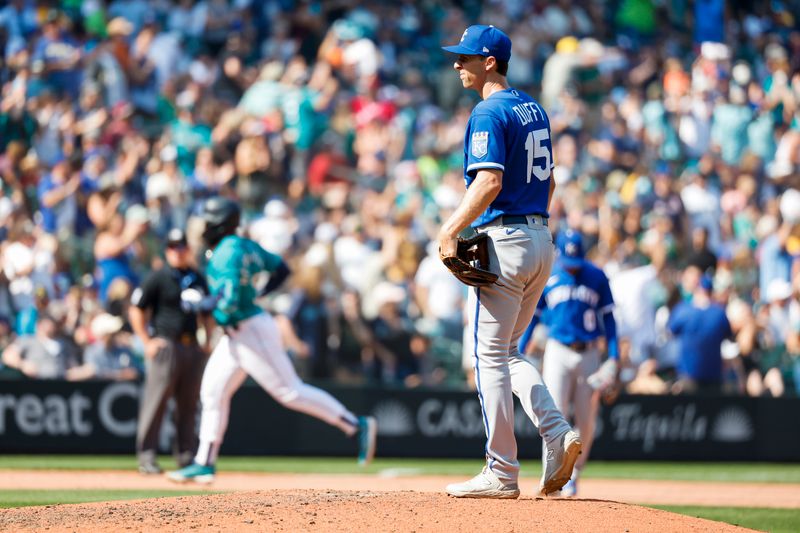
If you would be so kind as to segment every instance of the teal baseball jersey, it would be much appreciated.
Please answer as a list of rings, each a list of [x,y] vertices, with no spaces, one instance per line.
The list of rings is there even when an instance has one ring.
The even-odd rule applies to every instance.
[[[233,234],[224,238],[213,252],[206,269],[207,282],[211,292],[218,300],[212,315],[221,326],[234,325],[264,311],[254,302],[267,284],[271,275],[282,262],[280,257],[265,250],[254,241]]]

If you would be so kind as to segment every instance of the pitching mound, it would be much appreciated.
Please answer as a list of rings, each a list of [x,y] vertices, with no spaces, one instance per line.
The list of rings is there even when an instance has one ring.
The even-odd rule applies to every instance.
[[[125,531],[236,531],[242,533],[250,531],[379,532],[501,531],[506,532],[556,531],[560,533],[594,531],[714,532],[718,533],[751,531],[723,523],[688,517],[658,510],[602,500],[571,500],[523,498],[519,500],[475,500],[453,499],[441,494],[415,492],[323,491],[303,490],[277,491],[273,490],[133,501],[35,507],[0,510],[0,531],[96,532]]]

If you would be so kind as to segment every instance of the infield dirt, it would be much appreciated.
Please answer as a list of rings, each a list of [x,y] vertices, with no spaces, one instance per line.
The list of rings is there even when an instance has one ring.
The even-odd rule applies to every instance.
[[[268,531],[285,532],[307,531],[322,532],[459,532],[476,531],[513,532],[550,531],[564,533],[592,531],[601,532],[709,532],[730,533],[750,530],[730,525],[622,503],[598,500],[539,499],[524,497],[519,500],[467,500],[450,498],[442,494],[411,491],[271,490],[132,501],[34,507],[0,510],[0,531],[34,531],[90,533],[124,531],[235,531],[239,533]]]

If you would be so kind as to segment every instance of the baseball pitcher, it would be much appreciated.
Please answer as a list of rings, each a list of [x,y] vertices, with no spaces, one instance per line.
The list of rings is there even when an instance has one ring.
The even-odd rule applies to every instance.
[[[339,428],[345,435],[357,437],[359,448],[359,464],[367,464],[374,456],[377,427],[374,417],[356,416],[328,393],[300,381],[283,347],[278,329],[273,318],[255,303],[256,298],[277,288],[291,272],[279,256],[269,253],[252,240],[236,235],[240,217],[239,205],[226,198],[216,197],[206,201],[203,216],[205,224],[204,238],[211,251],[206,274],[210,292],[218,299],[212,315],[225,332],[211,355],[204,371],[201,388],[202,411],[198,450],[193,464],[168,474],[172,481],[208,483],[214,480],[215,462],[227,427],[231,397],[249,375],[277,401],[287,408],[308,414]]]
[[[469,291],[467,310],[470,320],[476,384],[486,433],[486,464],[482,472],[467,482],[448,485],[446,490],[451,496],[481,498],[517,498],[519,467],[514,429],[513,393],[518,396],[527,415],[538,428],[546,447],[546,467],[538,490],[546,495],[558,491],[568,481],[582,444],[552,400],[539,372],[518,352],[518,341],[530,321],[550,272],[554,255],[552,237],[548,227],[548,210],[555,184],[550,175],[553,164],[549,119],[539,104],[526,94],[509,86],[506,77],[512,42],[506,34],[493,26],[475,25],[466,29],[458,45],[444,47],[445,51],[456,54],[454,65],[464,88],[477,91],[482,99],[470,116],[465,136],[464,171],[467,191],[460,205],[440,229],[439,238],[441,259],[460,280],[474,287]],[[482,237],[459,244],[458,233],[470,227]]]
[[[556,238],[558,253],[556,265],[540,299],[532,321],[520,341],[520,349],[525,352],[534,328],[541,321],[550,327],[543,360],[543,378],[559,409],[566,414],[570,413],[583,443],[583,452],[576,463],[570,481],[562,488],[561,497],[574,497],[577,492],[577,481],[586,462],[593,441],[599,394],[613,385],[617,378],[618,368],[618,345],[613,310],[614,304],[608,280],[602,270],[585,260],[581,234],[568,228]],[[605,336],[609,358],[601,366],[601,356],[597,340],[601,335]]]

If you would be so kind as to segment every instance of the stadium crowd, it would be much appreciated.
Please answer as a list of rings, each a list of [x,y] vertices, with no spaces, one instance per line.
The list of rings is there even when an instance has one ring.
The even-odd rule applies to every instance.
[[[132,379],[143,373],[142,354],[126,318],[132,292],[148,272],[161,266],[166,233],[184,227],[200,268],[204,260],[198,211],[206,198],[219,194],[239,200],[244,212],[244,230],[267,249],[283,256],[294,270],[288,285],[263,304],[282,317],[285,341],[303,378],[408,385],[465,382],[461,351],[464,289],[437,259],[435,232],[462,196],[463,133],[472,105],[440,44],[457,41],[463,28],[475,21],[504,28],[514,43],[509,82],[537,97],[549,113],[554,138],[556,194],[550,220],[554,233],[568,227],[581,231],[589,257],[611,278],[630,391],[644,393],[682,392],[709,385],[734,393],[778,396],[800,390],[800,22],[798,1],[696,0],[413,2],[266,0],[10,0],[0,7],[0,255],[0,346],[4,376]],[[716,306],[723,306],[727,319],[703,322]],[[686,333],[686,322],[709,324],[700,335]]]

